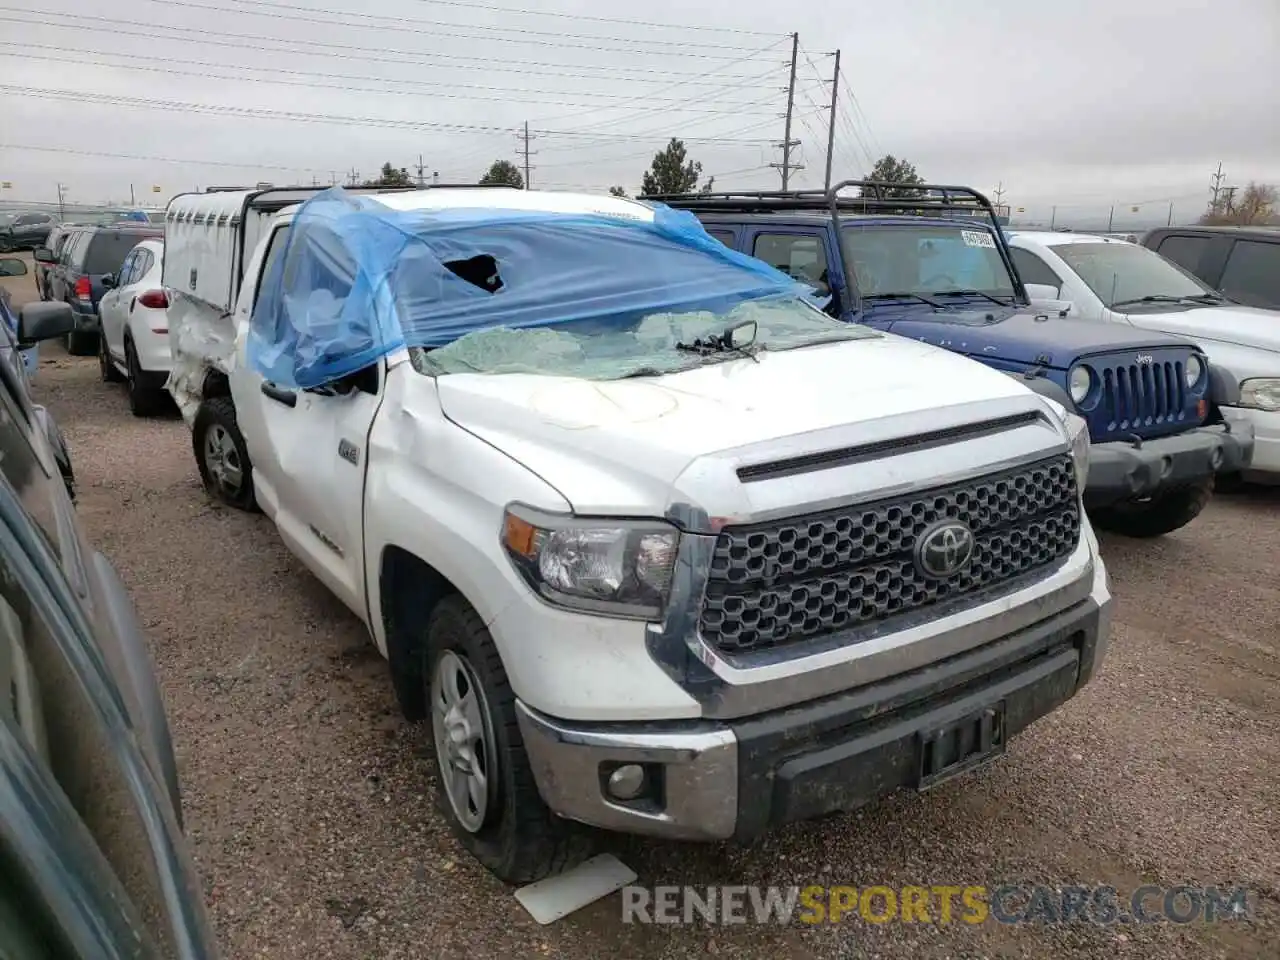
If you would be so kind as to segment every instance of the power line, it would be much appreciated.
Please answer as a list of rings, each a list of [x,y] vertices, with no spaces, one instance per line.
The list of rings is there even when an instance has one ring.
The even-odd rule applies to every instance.
[[[488,24],[464,23],[312,7],[279,2],[275,0],[231,0],[243,6],[261,7],[304,14],[300,16],[232,8],[186,0],[142,0],[170,7],[177,6],[295,21],[300,20],[320,24],[334,22],[313,19],[316,14],[354,18],[358,20],[375,20],[393,23],[398,31],[405,30],[405,25],[420,25],[434,28],[430,31],[408,28],[410,32],[438,34],[440,28],[458,27],[481,30],[488,34],[494,31],[541,37],[593,40],[612,39],[621,42],[685,47],[688,41],[622,37],[606,37],[602,35],[576,34]],[[726,44],[700,44],[710,49],[740,51],[747,48]],[[393,29],[370,24],[337,22],[332,25],[351,26],[372,29]],[[486,39],[506,39],[498,36]]]
[[[205,166],[246,170],[268,170],[311,173],[329,173],[330,171],[300,166],[257,163],[241,163],[203,159],[184,159],[160,156],[107,152],[65,147],[54,147],[28,144],[0,143],[0,149],[24,151],[31,151],[125,160]]]
[[[771,35],[767,32],[725,27],[702,25],[660,23],[649,21],[566,13],[533,9],[502,6],[494,4],[474,2],[470,0],[414,0],[419,3],[434,5],[536,16],[541,16],[633,26],[641,26],[668,29],[721,32],[733,34],[762,36]]]
[[[511,127],[488,125],[367,117],[358,117],[225,106],[166,100],[29,87],[0,83],[0,90],[41,98],[136,107],[140,108],[267,119],[372,126],[400,129],[431,129],[496,133],[512,131]],[[634,134],[602,134],[584,131],[560,130],[538,130],[540,135],[573,138],[625,140],[648,139]],[[691,142],[756,144],[764,141],[691,136],[683,138]]]
[[[253,83],[266,83],[289,86],[302,86],[311,89],[328,89],[349,92],[367,92],[399,96],[507,103],[515,102],[569,106],[599,110],[618,108],[619,104],[603,105],[571,100],[528,99],[508,94],[500,97],[438,92],[424,93],[418,91],[335,84],[319,84],[309,80],[247,77],[155,66],[145,63],[110,63],[99,60],[14,52],[0,51],[0,57],[9,57],[105,67],[170,75]],[[743,108],[756,105],[751,103],[734,103],[725,105],[725,109],[709,110],[697,107],[677,106],[688,101],[683,98],[646,98],[655,99],[670,105],[659,108],[665,112],[709,114],[737,113]],[[619,95],[586,93],[586,95],[616,97],[627,103],[636,98]],[[474,88],[500,91],[504,88],[478,86]],[[206,64],[211,68],[217,64]],[[467,84],[456,84],[465,88]]]
[[[474,58],[432,53],[423,56],[438,56],[471,64],[483,64],[486,72],[516,73],[522,76],[541,76],[598,81],[619,79],[631,83],[666,84],[674,77],[700,78],[719,74],[717,69],[695,73],[686,73],[652,69],[600,66],[588,64],[574,65],[581,70],[603,70],[606,75],[560,71],[537,71],[529,68],[548,65],[541,62],[491,58]],[[420,78],[386,77],[367,74],[347,74],[289,69],[277,66],[266,66],[165,57],[147,52],[147,62],[180,64],[190,66],[212,66],[249,71],[359,81],[488,90],[521,89],[523,84],[513,88],[492,87],[460,84],[452,80],[424,80]],[[37,50],[130,58],[136,58],[135,54],[97,48],[84,48],[61,45],[6,41],[0,41],[0,45],[22,51]],[[753,75],[720,75],[722,82],[706,82],[705,86],[738,88],[741,83],[731,81],[751,82],[757,78]],[[200,41],[211,45],[274,53],[296,52],[268,46]],[[380,62],[398,65],[457,70],[455,64],[428,64],[389,60]],[[154,40],[154,35],[144,31],[114,30],[113,34]],[[367,62],[367,58],[318,53],[305,55],[323,56]],[[37,24],[0,16],[0,21]],[[73,30],[89,30],[93,27],[65,26]],[[180,42],[198,42],[187,38],[170,38]],[[632,76],[633,72],[652,76]],[[561,91],[535,91],[555,94]],[[38,24],[42,26],[61,26],[57,24]]]
[[[400,28],[395,32],[425,32],[438,39],[442,36],[468,39],[584,49],[606,52],[641,53],[650,56],[678,56],[684,59],[732,61],[738,58],[721,54],[694,53],[684,49],[667,54],[657,51],[602,45],[602,41],[622,39],[605,37],[595,38],[589,43],[568,43],[562,40],[508,38],[484,34],[457,34],[442,30],[424,31],[410,31],[406,28]],[[380,47],[369,47],[298,38],[270,38],[285,43],[329,49],[362,51],[370,58],[377,59],[388,53],[412,57],[422,56],[420,51],[402,50]],[[246,40],[258,40],[258,36],[163,24],[149,24],[149,29],[201,35],[210,35]],[[55,11],[57,17],[106,24],[113,27],[133,25],[135,21],[92,15]],[[180,5],[212,10],[221,13],[238,12],[225,8],[209,7],[186,0],[167,0],[166,5]],[[276,16],[280,19],[348,27],[357,25],[264,14],[257,15]],[[33,15],[37,12],[28,9],[0,6],[4,12]],[[35,26],[70,26],[65,24],[36,21]]]

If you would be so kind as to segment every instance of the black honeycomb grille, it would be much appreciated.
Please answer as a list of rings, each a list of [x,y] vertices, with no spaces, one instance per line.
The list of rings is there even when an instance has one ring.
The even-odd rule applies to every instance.
[[[1004,472],[936,489],[767,524],[724,528],[717,540],[699,622],[703,640],[724,653],[745,653],[806,640],[855,627],[869,627],[944,600],[983,595],[999,585],[1068,556],[1079,541],[1080,516],[1074,470],[1069,456],[1058,456]],[[943,518],[964,521],[975,534],[973,558],[961,573],[945,581],[926,578],[916,569],[913,552],[918,536]]]

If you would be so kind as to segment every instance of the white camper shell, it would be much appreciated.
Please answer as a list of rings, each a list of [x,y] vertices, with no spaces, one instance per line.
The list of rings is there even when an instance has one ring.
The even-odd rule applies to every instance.
[[[226,378],[233,358],[236,332],[234,312],[247,265],[274,216],[282,210],[302,203],[326,187],[300,187],[243,190],[223,189],[177,195],[169,202],[164,215],[166,248],[162,281],[169,297],[170,347],[174,363],[166,386],[190,426],[208,386],[207,381],[211,372]],[[352,193],[399,192],[406,188],[351,188]]]

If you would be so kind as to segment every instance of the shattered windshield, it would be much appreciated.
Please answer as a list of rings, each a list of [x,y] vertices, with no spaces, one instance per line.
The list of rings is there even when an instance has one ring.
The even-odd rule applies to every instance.
[[[592,321],[525,329],[498,326],[474,331],[441,348],[415,348],[410,351],[412,363],[419,372],[431,376],[456,373],[531,374],[605,380],[672,373],[707,364],[752,357],[763,351],[779,351],[841,340],[855,340],[878,336],[868,328],[832,319],[813,306],[795,297],[744,302],[725,312],[700,311],[651,313],[631,325],[618,326]]]
[[[977,223],[949,225],[935,224],[870,223],[860,222],[843,229],[844,247],[860,297],[865,298],[886,297],[946,298],[949,294],[964,294],[1011,301],[1014,295],[1013,282],[990,228]]]

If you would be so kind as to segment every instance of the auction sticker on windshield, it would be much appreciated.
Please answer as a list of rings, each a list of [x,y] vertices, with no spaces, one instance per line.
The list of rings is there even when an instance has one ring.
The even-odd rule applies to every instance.
[[[994,238],[988,233],[977,231],[962,231],[962,239],[965,244],[972,247],[980,247],[995,248]]]

